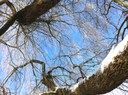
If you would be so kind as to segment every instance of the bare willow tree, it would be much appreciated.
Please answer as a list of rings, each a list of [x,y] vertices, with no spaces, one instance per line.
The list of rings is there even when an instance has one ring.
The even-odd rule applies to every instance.
[[[0,0],[0,60],[0,92],[4,95],[38,95],[39,93],[43,93],[40,95],[91,95],[104,94],[116,89],[120,91],[120,93],[128,93],[127,88],[128,85],[126,80],[128,77],[128,47],[119,55],[115,57],[113,62],[103,72],[99,71],[101,62],[105,57],[113,44],[118,44],[122,40],[127,33],[128,27],[128,0]],[[75,88],[75,90],[71,89],[75,84],[81,81],[81,80],[85,80],[87,82],[83,82]]]

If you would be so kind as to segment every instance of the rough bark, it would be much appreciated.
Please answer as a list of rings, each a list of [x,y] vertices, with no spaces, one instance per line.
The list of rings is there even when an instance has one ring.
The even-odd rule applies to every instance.
[[[119,55],[117,55],[114,59],[114,61],[110,63],[109,67],[102,73],[98,72],[90,77],[87,81],[80,84],[74,91],[75,92],[71,92],[70,89],[62,88],[58,89],[57,91],[53,93],[53,92],[41,94],[44,95],[92,95],[103,94],[111,91],[116,88],[125,81],[128,77],[128,45],[125,50]]]
[[[13,8],[12,13],[13,11],[13,16],[8,19],[8,21],[3,26],[0,30],[0,36],[4,34],[8,29],[9,27],[13,25],[13,24],[16,20],[21,24],[25,25],[29,25],[34,22],[36,21],[36,19],[47,12],[62,0],[33,0],[35,1],[31,4],[27,6],[21,10],[19,11],[14,14],[15,10],[14,12],[14,8],[15,7],[9,6],[12,10]],[[6,2],[0,2],[0,5],[4,4]],[[7,4],[9,5],[8,2]]]
[[[47,75],[43,74],[43,78],[42,83],[53,91],[55,91],[56,88],[56,84],[54,83],[52,78],[50,78],[51,76],[50,77]]]
[[[35,21],[38,17],[46,13],[47,11],[48,13],[48,10],[55,6],[55,5],[59,3],[60,0],[35,0],[32,4],[26,7],[19,12],[17,13],[20,14],[17,20],[21,23],[25,25],[29,25]]]
[[[128,1],[120,0],[112,0],[116,3],[117,3],[122,6],[128,8]]]
[[[62,88],[60,88],[53,92],[41,94],[44,95],[93,95],[106,93],[114,89],[120,85],[124,80],[128,78],[128,45],[127,47],[122,54],[115,57],[114,62],[112,62],[106,70],[102,73],[97,73],[93,75],[84,83],[80,84],[74,92],[71,92],[70,89]],[[46,12],[57,4],[58,4],[60,0],[35,0],[33,3],[21,10],[12,16],[0,30],[0,36],[4,34],[7,30],[16,20],[20,23],[24,25],[29,25],[34,22],[35,22],[38,17],[46,13]],[[128,3],[123,3],[123,2],[120,4],[121,3],[116,1],[121,1],[119,0],[114,0],[114,2],[117,2],[119,4],[123,6]],[[3,4],[3,2],[0,3]],[[127,8],[127,5],[126,6]]]

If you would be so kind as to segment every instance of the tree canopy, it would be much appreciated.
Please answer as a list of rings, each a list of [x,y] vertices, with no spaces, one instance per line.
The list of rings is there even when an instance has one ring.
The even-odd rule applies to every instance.
[[[39,93],[43,93],[40,95],[89,95],[104,94],[109,92],[116,88],[122,93],[128,93],[128,85],[126,80],[128,77],[128,47],[126,42],[123,49],[120,44],[120,43],[128,33],[128,0],[0,0],[0,62],[0,94],[4,95],[8,94],[15,95],[38,95]],[[104,59],[112,47],[119,47],[122,49],[121,53],[114,56],[112,61],[106,60],[108,66],[104,67],[103,71],[101,71],[101,67]]]

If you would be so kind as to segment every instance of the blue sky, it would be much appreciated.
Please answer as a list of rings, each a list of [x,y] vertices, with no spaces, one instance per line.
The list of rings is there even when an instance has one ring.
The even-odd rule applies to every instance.
[[[77,68],[73,70],[72,65],[71,61],[68,56],[63,56],[66,55],[70,55],[70,59],[71,58],[73,63],[77,65],[80,63],[85,61],[99,53],[100,52],[104,52],[100,54],[91,61],[86,64],[82,69],[84,70],[87,75],[91,75],[98,67],[97,63],[98,65],[102,61],[107,54],[111,46],[111,44],[115,43],[114,36],[117,33],[114,27],[109,23],[105,17],[101,15],[99,9],[97,9],[96,5],[93,1],[87,3],[86,1],[82,0],[80,0],[84,3],[79,3],[75,5],[75,10],[73,11],[69,5],[65,6],[66,8],[59,6],[56,8],[54,8],[44,16],[40,17],[44,19],[51,17],[49,16],[51,16],[54,21],[50,24],[51,30],[53,34],[50,34],[47,24],[43,23],[39,23],[37,27],[35,23],[29,26],[21,26],[25,29],[20,28],[18,32],[15,31],[19,28],[17,27],[11,31],[12,27],[8,30],[9,32],[5,35],[0,38],[5,41],[9,44],[11,45],[15,45],[16,32],[17,33],[19,33],[19,44],[26,42],[25,46],[20,47],[21,51],[17,49],[13,48],[8,49],[5,45],[1,44],[1,51],[0,58],[1,64],[0,73],[2,77],[3,70],[5,71],[5,75],[7,75],[10,70],[11,66],[7,68],[8,64],[18,65],[22,64],[27,61],[34,58],[37,59],[44,61],[46,63],[47,71],[53,67],[58,66],[66,67],[68,70],[72,70],[77,74],[71,75],[75,80],[80,74],[80,73]],[[119,22],[119,18],[121,17],[121,11],[114,8],[112,8],[107,16],[107,17],[115,26],[119,27],[124,17],[122,17]],[[23,85],[30,84],[29,86],[34,86],[29,83],[34,82],[30,80],[33,76],[32,73],[28,73],[28,71],[32,72],[32,67],[31,69],[28,65],[23,71],[21,70],[22,73],[29,76],[27,81],[21,82],[25,84]],[[56,70],[55,72],[54,70],[54,75],[59,75],[63,73],[62,70]],[[23,95],[23,92],[27,89],[22,89],[20,95]],[[38,67],[37,68],[41,69],[40,65],[34,64]],[[11,88],[15,87],[15,83],[10,86]],[[25,0],[20,1],[23,3],[28,2]],[[29,34],[29,29],[34,31],[30,33]],[[17,10],[20,3],[17,4]],[[24,77],[24,76],[21,74],[23,81]],[[60,79],[64,80],[65,76]],[[24,33],[28,34],[24,37]],[[60,45],[58,41],[60,41],[62,45]],[[12,54],[12,58],[8,55]],[[36,76],[40,78],[40,74]],[[11,38],[11,41],[8,41],[9,38]],[[61,80],[58,81],[63,84]],[[82,11],[80,10],[84,11],[86,12],[80,12]],[[55,37],[50,37],[53,35]],[[95,66],[93,68],[93,65],[97,65]],[[60,3],[62,5],[63,3],[64,2]],[[108,50],[105,52],[102,51]],[[60,15],[62,16],[58,16],[58,14]],[[64,74],[68,74],[67,72]],[[67,78],[68,80],[69,82],[69,78]],[[35,73],[38,74],[38,72]],[[3,79],[3,77],[0,78]],[[14,26],[16,25],[15,23]]]

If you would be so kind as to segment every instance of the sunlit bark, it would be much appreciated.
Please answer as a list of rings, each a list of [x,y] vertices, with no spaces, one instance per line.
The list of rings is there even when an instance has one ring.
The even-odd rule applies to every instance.
[[[102,73],[98,72],[90,77],[89,79],[79,85],[74,91],[75,92],[71,92],[71,90],[65,88],[61,88],[59,89],[55,92],[54,93],[52,92],[41,94],[44,95],[91,95],[104,94],[111,91],[116,88],[125,81],[128,77],[128,45],[127,48],[123,51],[121,55],[117,55],[114,59],[114,61],[110,63],[109,67]]]
[[[128,8],[128,1],[126,0],[127,1],[121,0],[112,0],[115,2],[124,7]]]

